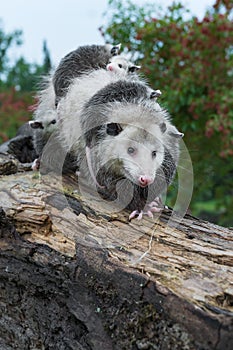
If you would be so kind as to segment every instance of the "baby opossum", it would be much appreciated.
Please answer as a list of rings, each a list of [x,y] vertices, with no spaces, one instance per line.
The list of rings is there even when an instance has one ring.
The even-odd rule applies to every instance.
[[[54,73],[53,78],[54,89],[55,89],[56,100],[55,104],[57,105],[59,101],[66,93],[73,79],[89,72],[95,70],[102,68],[106,68],[110,58],[118,54],[120,49],[121,44],[113,46],[109,44],[104,45],[93,45],[81,46],[75,50],[66,55],[61,61]]]
[[[96,182],[98,191],[105,198],[114,200],[118,197],[117,190],[117,182],[122,179],[125,183],[126,189],[121,195],[121,199],[131,211],[130,219],[137,215],[140,219],[144,213],[151,216],[153,211],[158,211],[157,199],[171,182],[174,176],[179,156],[179,138],[183,136],[170,122],[168,114],[154,101],[149,100],[147,86],[139,81],[132,81],[125,79],[114,79],[115,74],[98,70],[94,75],[90,75],[78,80],[74,80],[65,98],[60,101],[61,123],[59,130],[59,137],[67,151],[71,151],[77,159],[77,163],[83,176],[91,182]],[[87,87],[88,79],[91,86],[96,85],[100,81],[109,81],[103,88],[89,94]],[[77,99],[76,90],[83,92],[86,98]],[[129,190],[133,188],[133,196],[128,201]],[[86,154],[89,159],[86,163],[81,160]]]
[[[134,64],[125,58],[119,55],[117,56],[113,56],[113,57],[109,59],[109,62],[106,67],[107,70],[120,74],[127,74],[134,73],[142,67]]]

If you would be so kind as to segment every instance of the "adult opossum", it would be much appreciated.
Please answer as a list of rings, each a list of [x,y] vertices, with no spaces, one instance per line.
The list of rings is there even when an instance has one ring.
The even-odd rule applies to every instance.
[[[89,72],[95,70],[102,68],[106,68],[107,64],[109,63],[109,59],[118,54],[120,49],[120,44],[115,46],[108,44],[104,45],[94,45],[80,46],[75,50],[69,53],[62,59],[54,73],[53,78],[53,82],[55,91],[56,99],[56,106],[59,101],[66,93],[73,79]]]
[[[87,181],[92,182],[96,180],[98,190],[104,198],[115,200],[118,196],[117,187],[118,180],[123,180],[126,188],[133,189],[133,196],[129,200],[127,189],[121,194],[122,200],[132,212],[130,218],[137,215],[140,219],[144,213],[151,216],[153,211],[158,211],[157,199],[171,182],[174,176],[179,156],[179,138],[183,136],[171,123],[167,112],[162,109],[156,102],[148,99],[148,90],[146,85],[138,80],[132,81],[126,78],[122,79],[114,78],[115,74],[100,69],[94,73],[73,81],[66,96],[59,103],[60,124],[58,136],[66,150],[75,156],[81,173]],[[93,86],[98,86],[98,81],[106,82],[105,86],[93,93]],[[87,148],[91,166],[91,170],[88,163],[83,161]],[[83,95],[77,99],[77,91],[82,91]]]

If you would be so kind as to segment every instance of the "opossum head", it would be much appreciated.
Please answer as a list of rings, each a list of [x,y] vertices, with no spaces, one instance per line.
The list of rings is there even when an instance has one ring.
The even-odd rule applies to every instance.
[[[121,125],[122,131],[115,136],[112,134],[113,128],[110,129],[110,136],[105,138],[101,145],[101,162],[105,163],[110,162],[110,164],[115,162],[118,166],[117,172],[118,171],[125,177],[135,184],[141,187],[145,187],[153,183],[156,178],[156,173],[163,163],[164,157],[164,146],[162,140],[163,131],[159,125],[152,126],[150,132],[140,127],[132,125]]]
[[[29,124],[32,129],[36,129],[40,130],[45,133],[51,133],[56,129],[57,125],[57,115],[55,111],[47,111],[45,115],[44,113],[42,117],[38,116],[38,118],[32,121],[29,121]]]
[[[109,62],[106,68],[107,68],[108,71],[111,71],[115,73],[121,74],[130,73],[134,73],[142,67],[135,65],[131,62],[124,58],[120,56],[112,56],[114,57],[110,58]]]

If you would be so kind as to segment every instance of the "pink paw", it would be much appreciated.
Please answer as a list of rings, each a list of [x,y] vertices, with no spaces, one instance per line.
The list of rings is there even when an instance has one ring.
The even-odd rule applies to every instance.
[[[138,220],[141,220],[144,214],[150,217],[151,218],[153,218],[153,213],[158,213],[162,211],[165,208],[164,205],[163,205],[160,197],[156,197],[154,201],[148,204],[143,211],[134,210],[129,216],[129,220],[133,219],[133,218],[137,217]]]
[[[31,167],[32,167],[32,170],[35,171],[39,170],[40,166],[40,159],[38,158],[34,160]]]

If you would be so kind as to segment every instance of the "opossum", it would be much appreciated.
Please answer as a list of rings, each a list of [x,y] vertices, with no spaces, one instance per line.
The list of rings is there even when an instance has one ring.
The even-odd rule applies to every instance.
[[[179,156],[179,140],[183,135],[171,123],[168,113],[160,107],[158,103],[148,99],[148,91],[146,85],[139,81],[132,81],[125,79],[114,80],[114,74],[108,74],[99,69],[94,76],[88,75],[84,79],[74,80],[65,98],[60,101],[61,121],[58,136],[66,150],[72,152],[77,159],[77,163],[84,178],[93,183],[95,178],[98,191],[105,198],[113,200],[117,198],[117,184],[119,180],[124,180],[127,188],[133,188],[134,195],[127,203],[127,208],[132,211],[130,219],[136,216],[140,218],[145,214],[152,216],[152,211],[158,211],[158,198],[171,182],[175,174]],[[87,87],[89,78],[91,87],[105,78],[108,83],[93,94],[93,89],[90,94]],[[91,164],[91,168],[83,160],[86,150]],[[81,90],[86,97],[78,100],[76,90]],[[123,202],[127,201],[128,192],[121,193]]]
[[[119,55],[118,56],[114,56],[111,58],[110,58],[108,63],[106,67],[107,70],[120,74],[130,74],[134,73],[140,69],[141,67],[142,66],[138,66],[133,63],[125,58]]]
[[[132,77],[135,81],[137,79],[137,75],[135,74],[140,68],[141,70],[141,66],[136,65],[122,56],[118,55],[119,56],[114,56],[110,59],[108,64],[107,65],[106,69],[114,73],[124,76],[129,73],[131,79]],[[150,89],[150,91],[149,98],[157,100],[157,98],[161,96],[163,94],[162,93],[159,89],[155,90]]]
[[[53,77],[53,81],[56,98],[55,104],[57,105],[60,99],[66,94],[69,87],[73,79],[89,72],[95,70],[102,68],[106,68],[110,58],[118,54],[120,49],[121,44],[113,46],[109,44],[104,45],[93,45],[81,46],[75,50],[69,53],[62,59],[54,73]]]

